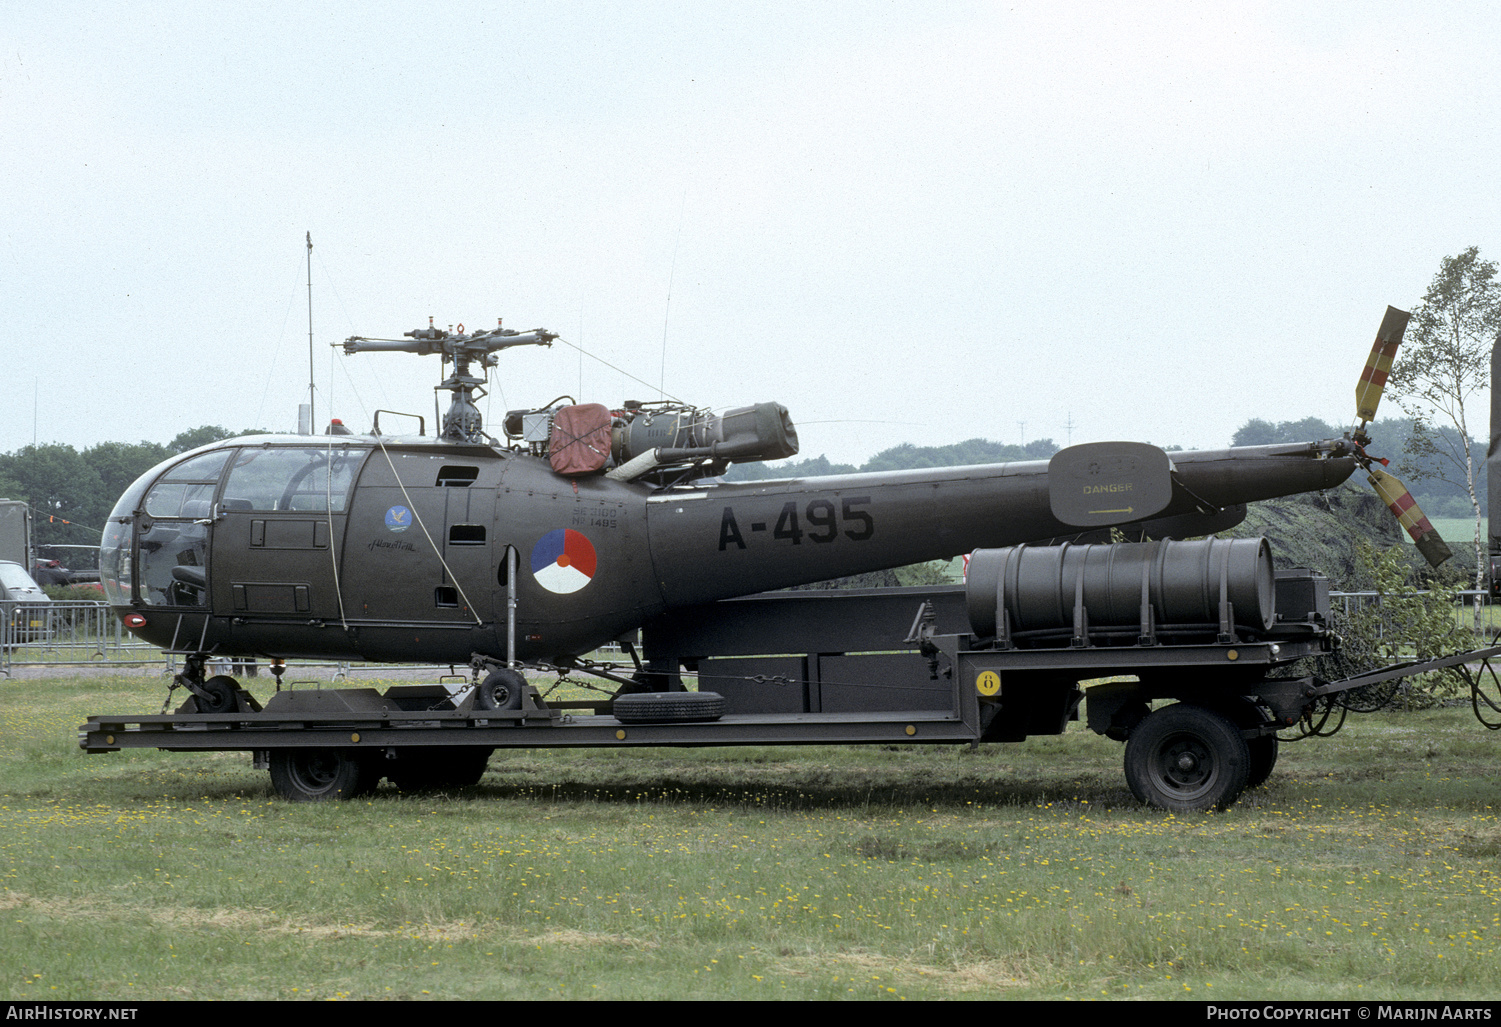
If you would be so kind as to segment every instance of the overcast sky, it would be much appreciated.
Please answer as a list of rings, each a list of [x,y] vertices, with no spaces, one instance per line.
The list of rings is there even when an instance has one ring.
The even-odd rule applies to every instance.
[[[1353,386],[1387,304],[1411,308],[1447,256],[1473,245],[1497,259],[1501,6],[1481,3],[729,3],[85,4],[0,1],[0,411],[0,452],[45,442],[161,441],[200,424],[292,430],[308,389],[307,232],[311,233],[317,407],[364,430],[377,407],[432,414],[438,362],[405,355],[335,356],[331,345],[351,335],[392,336],[427,323],[550,328],[572,344],[503,354],[490,407],[494,432],[504,409],[542,404],[562,393],[609,404],[666,395],[717,409],[773,399],[789,406],[807,455],[857,463],[898,442],[1135,440],[1219,448],[1247,418],[1353,420]]]

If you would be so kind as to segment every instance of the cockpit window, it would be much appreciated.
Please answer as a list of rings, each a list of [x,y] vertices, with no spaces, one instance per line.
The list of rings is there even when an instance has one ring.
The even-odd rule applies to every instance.
[[[223,500],[226,510],[344,512],[349,492],[365,450],[297,448],[244,448],[231,469]]]
[[[158,517],[181,517],[199,519],[209,516],[211,502],[216,482],[201,483],[162,483],[153,487],[146,499],[146,513]]]
[[[153,483],[144,500],[146,517],[141,521],[138,541],[141,596],[150,605],[202,607],[207,604],[208,527],[212,522],[213,497],[224,468],[234,450],[225,449],[203,453],[170,467]],[[124,529],[107,536],[101,548],[101,567],[115,580],[113,591],[129,591],[131,576]]]
[[[199,455],[175,466],[162,475],[160,481],[217,481],[224,465],[232,450],[218,450]]]
[[[107,598],[112,605],[126,605],[133,599],[133,564],[131,550],[131,521],[124,519],[112,519],[105,527],[101,544],[101,582]]]
[[[161,476],[146,497],[145,508],[148,514],[158,517],[180,517],[198,519],[209,517],[214,489],[231,451],[223,450],[203,454],[171,468]]]

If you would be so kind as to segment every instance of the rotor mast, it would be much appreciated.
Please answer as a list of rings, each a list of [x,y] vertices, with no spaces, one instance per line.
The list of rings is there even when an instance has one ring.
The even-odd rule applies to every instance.
[[[452,362],[452,372],[434,389],[452,392],[451,404],[443,417],[440,437],[456,441],[477,442],[484,441],[483,419],[473,400],[484,395],[485,377],[478,377],[471,372],[471,364],[476,362],[486,371],[498,363],[497,352],[517,346],[532,345],[550,346],[557,334],[540,328],[522,332],[504,329],[499,321],[495,329],[465,334],[462,323],[456,332],[435,328],[430,317],[429,327],[406,332],[403,339],[376,339],[354,336],[345,340],[343,347],[346,354],[365,352],[404,352],[426,355],[438,354],[446,362]]]

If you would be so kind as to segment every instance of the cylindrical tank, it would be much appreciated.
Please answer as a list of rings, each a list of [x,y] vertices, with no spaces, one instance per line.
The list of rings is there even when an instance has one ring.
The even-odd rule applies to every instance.
[[[967,599],[972,631],[980,637],[996,637],[1001,624],[1008,633],[1073,628],[1076,599],[1081,596],[1091,629],[1140,625],[1143,600],[1151,604],[1154,625],[1216,625],[1219,621],[1221,595],[1231,603],[1236,624],[1264,631],[1274,623],[1275,580],[1269,544],[1265,538],[1084,545],[1022,546],[974,551],[968,569]],[[999,619],[1003,609],[1010,622]]]

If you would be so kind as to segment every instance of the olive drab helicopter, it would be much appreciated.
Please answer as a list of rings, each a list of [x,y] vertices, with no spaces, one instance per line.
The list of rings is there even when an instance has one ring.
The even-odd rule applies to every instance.
[[[1399,482],[1371,463],[1365,433],[1408,316],[1389,308],[1357,392],[1360,427],[1342,439],[1171,454],[1139,442],[1072,445],[1045,461],[732,483],[717,480],[732,463],[782,459],[798,452],[797,432],[785,407],[769,401],[716,413],[675,402],[625,402],[616,409],[563,396],[546,407],[508,412],[500,440],[488,434],[474,400],[504,350],[552,344],[551,331],[418,329],[398,339],[348,338],[345,354],[396,352],[438,355],[450,372],[437,387],[453,397],[436,434],[389,435],[376,420],[369,434],[239,436],[176,456],[145,473],[123,494],[110,515],[100,551],[104,589],[119,618],[136,636],[186,658],[178,682],[194,693],[201,713],[233,710],[248,697],[229,676],[206,676],[205,663],[217,657],[470,664],[481,709],[519,704],[522,666],[577,669],[582,656],[677,608],[1018,543],[1100,539],[1114,527],[1152,537],[1204,535],[1239,523],[1247,502],[1335,487],[1361,466],[1432,562],[1448,551]],[[635,675],[600,674],[626,691],[658,688],[637,658]]]

